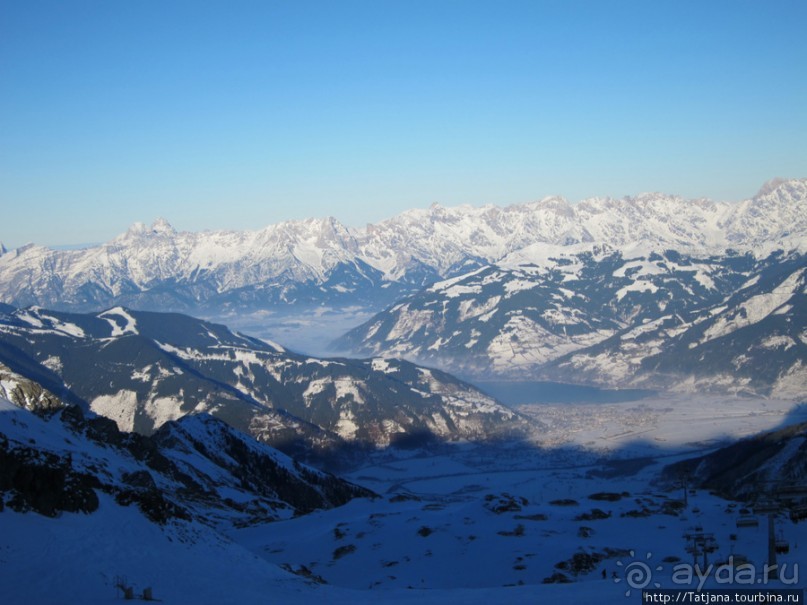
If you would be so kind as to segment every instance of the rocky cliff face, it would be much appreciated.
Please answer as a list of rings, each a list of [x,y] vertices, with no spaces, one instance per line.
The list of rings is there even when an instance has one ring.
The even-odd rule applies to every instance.
[[[62,400],[36,382],[26,378],[0,363],[0,398],[4,398],[20,407],[39,414],[46,414],[62,408],[66,405]]]
[[[209,524],[241,524],[278,519],[341,505],[356,497],[372,497],[373,493],[328,474],[300,464],[208,415],[197,415],[169,423],[151,437],[119,431],[114,422],[100,417],[86,417],[78,407],[70,406],[39,416],[0,398],[0,504],[21,512],[31,511],[48,516],[57,516],[61,511],[92,513],[98,508],[100,493],[110,494],[120,506],[136,505],[150,521],[161,524],[177,519],[202,521]]]

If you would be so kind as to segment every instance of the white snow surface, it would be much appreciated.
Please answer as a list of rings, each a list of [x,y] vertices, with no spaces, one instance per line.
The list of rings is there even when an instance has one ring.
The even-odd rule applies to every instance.
[[[131,432],[134,427],[135,416],[138,406],[137,394],[133,391],[127,390],[122,390],[114,394],[98,396],[94,400],[90,402],[90,409],[94,412],[102,416],[109,418],[115,422],[119,430],[124,431]],[[157,406],[152,410],[163,416],[167,415],[162,411],[165,406]]]
[[[115,337],[131,334],[136,335],[138,333],[136,320],[123,307],[116,307],[100,314],[99,317],[105,319],[110,325],[112,329],[110,336]],[[122,327],[113,317],[121,318],[124,322]]]

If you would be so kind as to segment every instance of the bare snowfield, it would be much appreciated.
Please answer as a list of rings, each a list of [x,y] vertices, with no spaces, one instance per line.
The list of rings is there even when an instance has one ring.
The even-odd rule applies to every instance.
[[[533,443],[454,447],[448,452],[379,455],[378,463],[355,471],[348,478],[382,494],[383,500],[354,502],[345,507],[277,524],[238,530],[233,538],[267,560],[301,570],[332,585],[367,591],[378,602],[399,602],[409,590],[418,601],[439,596],[440,602],[540,602],[621,603],[639,599],[637,585],[628,586],[624,572],[632,562],[653,562],[650,586],[696,588],[701,582],[695,574],[690,584],[682,584],[674,566],[692,561],[684,534],[699,528],[714,534],[718,547],[710,557],[713,564],[741,554],[758,566],[751,586],[756,588],[767,553],[767,528],[764,518],[756,528],[736,528],[740,505],[701,491],[688,493],[688,508],[679,515],[676,508],[683,492],[655,484],[662,467],[712,449],[723,442],[807,419],[807,409],[791,401],[667,395],[648,400],[618,404],[534,405],[521,407],[548,425]],[[797,564],[806,565],[807,528],[780,517],[777,530],[788,537],[793,548],[778,561],[787,564],[776,587],[803,587]],[[713,571],[702,585],[720,588],[728,586]],[[572,581],[568,584],[543,583],[559,571]],[[748,578],[739,577],[731,586],[749,588]],[[596,494],[610,494],[605,501]]]
[[[807,570],[807,526],[779,517],[776,530],[789,541],[790,551],[778,558],[785,565],[781,580],[766,580],[761,571],[767,555],[767,524],[761,517],[757,527],[736,527],[742,504],[729,502],[701,490],[688,492],[688,507],[678,510],[683,491],[656,484],[660,469],[667,464],[699,454],[725,441],[807,419],[807,409],[791,401],[664,395],[650,399],[616,404],[536,405],[522,407],[547,426],[529,442],[483,446],[463,444],[426,451],[379,451],[374,460],[347,477],[381,495],[378,499],[358,499],[343,507],[275,523],[225,530],[178,522],[163,529],[149,522],[133,507],[126,508],[103,496],[100,510],[92,515],[62,514],[58,520],[6,510],[0,515],[0,592],[8,603],[112,603],[121,600],[114,579],[122,575],[138,592],[148,585],[163,603],[485,603],[639,603],[642,586],[672,588],[802,588]],[[692,561],[684,535],[696,531],[712,533],[718,548],[709,557],[703,583],[692,570],[687,583],[683,572]],[[731,584],[713,565],[742,554],[754,565],[752,575],[736,576]],[[641,568],[646,577],[629,581],[628,571]],[[544,583],[562,574],[570,583]]]

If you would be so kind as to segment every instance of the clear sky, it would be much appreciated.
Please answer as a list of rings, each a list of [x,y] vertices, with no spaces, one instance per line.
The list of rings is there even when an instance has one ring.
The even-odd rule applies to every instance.
[[[181,230],[257,228],[283,220],[330,215],[353,227],[387,218],[407,208],[439,204],[512,204],[558,194],[574,201],[596,195],[625,196],[649,190],[730,201],[750,197],[768,178],[807,176],[807,1],[679,0],[499,1],[406,0],[330,1],[0,0],[0,240],[10,248],[29,242],[51,245],[107,241],[136,221],[149,223],[161,215]]]

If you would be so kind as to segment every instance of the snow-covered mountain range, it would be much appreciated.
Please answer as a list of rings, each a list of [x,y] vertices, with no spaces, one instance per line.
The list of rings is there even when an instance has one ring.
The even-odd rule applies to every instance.
[[[629,386],[786,394],[802,394],[807,384],[806,250],[775,251],[760,249],[756,253],[688,254],[670,250],[614,248],[594,244],[549,248],[542,246],[520,251],[499,263],[434,285],[408,297],[346,334],[338,343],[341,348],[372,355],[395,355],[437,365],[468,375],[490,375],[519,379],[546,379],[624,387]]]
[[[118,307],[96,314],[72,314],[34,308],[0,311],[0,362],[14,372],[38,383],[62,400],[114,420],[120,430],[151,434],[167,423],[191,414],[208,413],[287,453],[336,464],[348,454],[362,448],[415,443],[430,440],[487,439],[520,435],[532,426],[529,421],[478,390],[442,372],[419,367],[404,361],[376,359],[358,360],[312,358],[291,353],[277,345],[231,332],[228,328],[182,315],[133,311]]]
[[[619,247],[640,243],[671,249],[750,247],[803,235],[807,230],[807,179],[778,182],[763,188],[758,195],[739,204],[688,199],[655,193],[621,199],[595,198],[572,204],[559,197],[503,208],[494,206],[446,208],[436,205],[427,209],[413,210],[363,229],[348,228],[332,218],[279,223],[256,231],[177,232],[163,219],[148,227],[140,223],[106,244],[82,250],[54,250],[32,244],[0,254],[0,300],[18,306],[36,305],[65,310],[96,310],[117,305],[156,310],[264,308],[294,304],[381,307],[434,281],[464,273],[536,244],[568,245],[590,242]]]
[[[197,309],[207,315],[237,317],[250,310],[349,309],[371,319],[336,342],[339,352],[380,357],[401,357],[472,376],[559,380],[614,386],[704,389],[786,395],[803,391],[807,382],[807,330],[803,305],[807,245],[807,179],[769,182],[752,198],[736,204],[652,194],[623,199],[597,198],[571,205],[559,197],[500,209],[496,206],[416,209],[364,229],[349,229],[331,218],[282,223],[258,231],[179,233],[161,219],[149,227],[139,224],[109,243],[84,250],[52,250],[32,245],[0,254],[0,300],[17,306],[42,305],[63,310],[125,309]],[[365,405],[323,423],[287,405],[273,406],[343,438],[383,442],[399,429],[369,428],[356,415]],[[124,425],[142,431],[165,405],[152,403],[148,413]],[[178,345],[159,341],[160,352],[182,358]],[[360,374],[363,362],[343,362]],[[319,371],[305,369],[316,383]],[[143,376],[142,385],[150,384],[154,376]],[[303,356],[294,363],[309,364]]]
[[[433,284],[403,298],[335,341],[337,349],[363,355],[395,355],[469,376],[527,380],[542,379],[622,387],[641,387],[799,396],[807,386],[807,319],[803,313],[807,262],[807,180],[768,183],[753,199],[734,205],[678,200],[651,194],[634,199],[585,201],[567,212],[573,223],[530,222],[536,215],[525,214],[521,223],[544,239],[523,244],[494,261]],[[511,232],[516,242],[521,225],[513,225]]]

